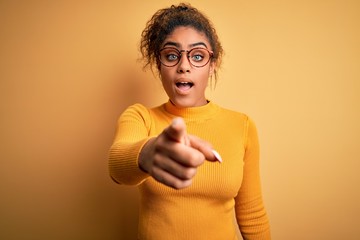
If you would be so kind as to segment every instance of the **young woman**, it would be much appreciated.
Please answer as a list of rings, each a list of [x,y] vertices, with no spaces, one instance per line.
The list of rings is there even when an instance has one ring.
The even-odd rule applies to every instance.
[[[212,24],[202,13],[189,5],[181,4],[160,10],[148,22],[142,34],[141,49],[146,64],[157,69],[169,101],[160,106],[149,109],[139,104],[135,104],[124,111],[119,120],[116,136],[110,151],[109,163],[110,175],[119,184],[137,185],[141,195],[138,239],[161,240],[177,239],[212,240],[237,240],[236,227],[233,220],[235,214],[238,227],[244,239],[270,240],[270,229],[262,198],[259,171],[259,150],[257,134],[254,123],[244,114],[225,109],[208,100],[204,94],[210,77],[217,77],[216,71],[221,62],[222,48]]]

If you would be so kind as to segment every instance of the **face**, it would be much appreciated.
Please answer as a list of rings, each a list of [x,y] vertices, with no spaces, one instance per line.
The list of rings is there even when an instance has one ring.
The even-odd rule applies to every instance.
[[[178,64],[172,67],[168,67],[161,64],[160,69],[160,73],[163,86],[172,103],[178,107],[195,107],[204,105],[207,103],[205,95],[205,91],[208,84],[209,77],[213,72],[215,64],[210,60],[208,64],[202,67],[195,67],[190,63],[186,53],[183,52]],[[209,42],[204,33],[198,31],[191,27],[177,27],[165,40],[162,47],[172,47],[181,50],[186,50],[188,51],[194,48],[205,48],[210,51],[212,50]]]

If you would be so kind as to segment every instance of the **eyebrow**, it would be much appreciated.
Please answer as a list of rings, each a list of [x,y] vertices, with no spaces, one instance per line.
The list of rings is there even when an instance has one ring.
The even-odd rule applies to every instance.
[[[167,42],[162,46],[164,47],[169,46],[173,46],[179,48],[180,48],[180,44],[176,42],[169,41]],[[201,46],[205,46],[203,47],[207,48],[207,45],[203,42],[198,42],[196,43],[190,44],[189,47],[194,48],[192,47]]]

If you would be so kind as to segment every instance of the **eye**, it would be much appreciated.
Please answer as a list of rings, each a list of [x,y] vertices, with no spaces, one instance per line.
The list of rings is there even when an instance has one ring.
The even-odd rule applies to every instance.
[[[208,52],[205,51],[207,50],[205,50],[198,48],[200,49],[195,49],[191,50],[190,54],[189,58],[190,56],[191,61],[196,62],[200,62],[204,60],[204,59],[208,57],[207,56]]]
[[[166,56],[166,60],[171,61],[177,61],[179,57],[178,54],[172,53],[168,53]]]
[[[174,48],[163,48],[165,49],[161,50],[160,57],[163,61],[170,63],[174,62],[178,62],[181,56],[178,50]]]
[[[196,55],[192,55],[191,57],[194,61],[199,62],[203,60],[204,58],[204,56],[200,54],[194,54]]]

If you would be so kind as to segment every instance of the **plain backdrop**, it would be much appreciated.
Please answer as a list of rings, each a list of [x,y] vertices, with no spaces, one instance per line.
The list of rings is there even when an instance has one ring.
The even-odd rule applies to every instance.
[[[9,240],[105,239],[129,240],[136,239],[138,194],[135,187],[117,185],[109,178],[107,163],[108,150],[113,140],[117,118],[126,107],[138,101],[151,108],[167,101],[158,79],[149,71],[142,71],[138,49],[141,32],[146,22],[156,10],[178,3],[162,0],[145,1],[135,0],[78,1],[0,0],[0,239]],[[279,240],[326,239],[339,239],[354,240],[360,238],[360,173],[360,2],[356,0],[301,0],[205,1],[187,1],[202,10],[212,19],[224,47],[225,55],[217,87],[207,91],[208,98],[221,106],[248,114],[257,123],[261,147],[261,174],[264,198],[271,224],[273,239]]]

